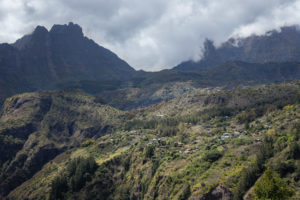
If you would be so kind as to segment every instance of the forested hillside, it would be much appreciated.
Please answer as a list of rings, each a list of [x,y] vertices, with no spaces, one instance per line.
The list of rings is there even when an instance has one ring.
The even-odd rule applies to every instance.
[[[101,99],[76,91],[45,92],[20,95],[7,99],[1,115],[1,123],[5,125],[1,132],[1,143],[12,150],[10,155],[2,160],[1,179],[1,194],[9,199],[179,199],[267,199],[274,198],[285,199],[300,196],[299,180],[300,162],[299,158],[300,146],[299,140],[300,136],[300,82],[293,82],[227,91],[198,91],[142,109],[125,112],[114,109],[102,103]],[[17,182],[13,181],[15,177],[19,177]]]

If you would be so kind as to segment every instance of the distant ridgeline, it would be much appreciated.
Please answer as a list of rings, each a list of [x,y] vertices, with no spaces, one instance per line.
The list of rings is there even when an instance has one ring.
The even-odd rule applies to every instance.
[[[187,61],[180,64],[173,69],[180,70],[197,70],[200,68],[211,67],[223,63],[227,61],[240,61],[252,63],[270,63],[279,62],[277,63],[286,62],[300,62],[300,32],[298,26],[291,26],[289,27],[283,27],[278,31],[270,31],[265,34],[261,36],[253,35],[249,37],[236,39],[232,38],[227,41],[217,48],[214,46],[213,41],[207,39],[204,43],[203,57],[200,61],[196,62],[192,61]]]
[[[0,44],[0,107],[5,98],[18,93],[29,92],[41,90],[51,90],[75,88],[83,90],[88,93],[99,95],[109,104],[122,109],[129,109],[146,106],[180,96],[184,93],[207,87],[222,87],[222,89],[231,89],[240,86],[246,86],[294,80],[300,78],[300,34],[296,26],[283,27],[280,32],[272,31],[262,36],[253,36],[237,39],[231,39],[223,44],[217,49],[211,40],[207,40],[204,44],[203,58],[199,62],[190,61],[184,62],[170,70],[164,70],[157,72],[136,71],[111,51],[100,46],[93,41],[84,36],[81,27],[72,23],[66,25],[54,25],[49,31],[44,27],[38,25],[32,34],[26,35],[12,44]]]

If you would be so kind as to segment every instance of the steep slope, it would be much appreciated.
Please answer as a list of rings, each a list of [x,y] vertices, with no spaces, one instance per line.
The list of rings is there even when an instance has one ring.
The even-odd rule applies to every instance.
[[[295,81],[290,83],[273,84],[269,85],[253,87],[239,88],[227,91],[225,90],[203,90],[183,95],[173,100],[161,103],[144,108],[142,113],[146,113],[148,115],[142,114],[143,117],[150,119],[158,115],[163,115],[167,117],[177,116],[195,117],[194,115],[208,115],[204,110],[218,108],[225,109],[219,114],[228,115],[236,114],[248,107],[253,107],[265,104],[272,104],[277,101],[279,107],[282,107],[286,104],[297,102],[300,96],[300,81]],[[212,115],[217,114],[212,111]]]
[[[213,41],[207,40],[205,41],[204,46],[203,58],[197,62],[190,61],[184,62],[174,68],[174,69],[179,70],[196,70],[200,68],[213,66],[227,61],[241,61],[253,63],[281,62],[292,62],[299,61],[300,53],[300,34],[298,26],[292,26],[288,27],[283,27],[278,31],[269,31],[264,35],[260,36],[254,35],[246,38],[230,39],[217,48],[214,46]]]
[[[84,141],[88,138],[97,138],[104,134],[110,133],[121,125],[124,117],[122,112],[107,105],[103,104],[101,99],[93,96],[88,95],[80,91],[73,90],[71,91],[49,92],[27,93],[9,98],[5,101],[0,117],[0,132],[1,154],[0,164],[1,168],[0,175],[0,195],[5,196],[13,189],[31,177],[42,168],[44,164],[51,160],[60,153],[72,148],[80,146],[80,143]]]
[[[300,125],[299,118],[300,86],[299,81],[290,83],[229,91],[198,93],[187,95],[175,100],[130,113],[134,117],[113,134],[104,136],[61,154],[45,165],[37,174],[14,190],[7,196],[11,199],[133,199],[173,199],[177,200],[190,199],[199,199],[203,200],[214,199],[242,199],[243,196],[251,199],[257,194],[251,187],[259,185],[267,173],[272,172],[280,184],[276,186],[292,192],[278,194],[296,198],[299,194],[300,161],[299,157],[300,143]]]
[[[147,106],[161,101],[175,98],[185,93],[210,87],[220,87],[230,89],[240,86],[254,85],[299,79],[299,62],[290,62],[297,59],[299,34],[296,27],[283,28],[280,32],[273,31],[264,36],[255,36],[225,43],[219,48],[215,48],[211,40],[205,43],[204,58],[198,63],[194,63],[196,71],[166,70],[155,72],[136,71],[110,51],[100,46],[84,36],[81,28],[77,24],[70,23],[66,25],[54,25],[50,31],[41,26],[37,27],[32,34],[25,36],[13,44],[0,44],[0,107],[5,98],[18,93],[52,89],[78,88],[92,94],[96,94],[104,98],[109,104],[122,109],[130,109]],[[197,64],[208,66],[213,66],[206,68],[199,68]],[[245,60],[243,61],[226,61],[228,60]],[[251,63],[255,61],[263,63]],[[268,49],[273,49],[271,53]],[[287,60],[288,62],[281,62]]]
[[[134,69],[112,52],[100,46],[93,41],[84,36],[81,27],[70,22],[68,25],[54,25],[49,32],[45,27],[38,26],[33,33],[25,36],[17,41],[13,44],[1,44],[0,47],[0,93],[0,97],[7,97],[13,94],[29,91],[33,91],[43,89],[63,88],[82,80],[99,81],[112,81],[127,80],[135,73]]]
[[[131,87],[114,90],[106,91],[99,93],[109,104],[122,109],[130,109],[138,107],[143,107],[166,100],[170,100],[183,95],[184,94],[218,87],[218,89],[233,89],[237,87],[252,86],[264,84],[275,83],[286,81],[296,80],[300,78],[300,64],[296,62],[276,63],[269,63],[259,64],[236,61],[229,61],[222,64],[212,67],[202,69],[195,71],[164,70],[159,72],[149,72],[141,73],[136,77],[130,80]]]
[[[24,67],[29,72],[39,72],[34,78],[37,78],[45,76],[51,81],[57,83],[81,80],[123,80],[129,77],[135,71],[127,63],[119,58],[112,52],[98,45],[93,41],[85,37],[80,26],[72,23],[67,24],[69,25],[54,25],[49,32],[43,27],[38,26],[32,34],[24,37],[12,45],[21,51],[21,57],[25,60]]]

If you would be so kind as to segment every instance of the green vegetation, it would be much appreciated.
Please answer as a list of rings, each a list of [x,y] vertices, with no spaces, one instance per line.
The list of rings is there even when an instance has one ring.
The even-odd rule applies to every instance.
[[[270,170],[271,169],[267,169],[261,179],[261,180],[256,183],[254,188],[255,192],[255,199],[265,200],[266,199],[278,200],[287,199],[293,195],[293,193],[284,180],[280,178],[279,174]]]
[[[212,163],[216,161],[222,157],[222,153],[216,150],[210,150],[212,151],[208,151],[204,156],[204,160]]]
[[[165,70],[158,72],[136,71],[114,54],[83,36],[81,28],[72,23],[68,25],[56,25],[49,31],[42,27],[37,27],[33,34],[24,37],[13,44],[1,44],[0,65],[0,199],[22,200],[27,199],[50,200],[62,199],[71,200],[81,199],[86,200],[131,200],[143,199],[147,200],[224,199],[294,199],[300,196],[300,81],[286,82],[299,79],[300,62],[276,62],[285,57],[291,58],[298,57],[299,53],[281,42],[291,43],[290,36],[296,33],[294,28],[283,28],[280,33],[271,32],[271,36],[252,36],[246,46],[242,44],[236,49],[231,42],[222,46],[221,51],[230,47],[230,53],[225,56],[208,40],[205,44],[208,50],[201,62],[186,62],[175,69],[188,68],[195,71]],[[227,61],[230,54],[248,61],[252,59],[253,63],[238,61]],[[59,91],[43,91],[19,94],[28,91],[48,90],[63,89]],[[281,40],[270,48],[274,41],[277,37]],[[266,60],[277,61],[265,64]],[[273,50],[265,52],[265,47]],[[277,57],[274,53],[285,55]],[[89,95],[83,92],[87,92],[96,96]],[[282,33],[288,33],[286,38]]]
[[[254,163],[250,164],[250,166],[246,168],[243,169],[239,178],[239,179],[235,193],[235,199],[242,199],[243,196],[246,192],[256,181],[260,176],[264,169],[264,165],[269,158],[273,155],[273,146],[272,148],[273,143],[272,138],[265,138],[264,141],[263,145],[260,147],[259,151],[256,156]]]
[[[86,147],[95,143],[95,140],[93,139],[89,139],[81,143],[82,148],[83,147]]]
[[[82,158],[80,157],[73,160],[69,163],[68,164],[66,168],[66,171],[61,174],[53,180],[51,184],[50,199],[66,199],[68,195],[67,192],[70,191],[75,192],[80,190],[81,188],[85,186],[86,182],[91,181],[94,173],[97,168],[97,166],[95,161],[92,157],[86,158]]]
[[[68,90],[66,91],[30,93],[18,95],[7,99],[4,104],[0,118],[0,137],[1,149],[4,155],[0,160],[1,167],[0,174],[0,188],[5,188],[0,193],[0,195],[5,195],[28,179],[29,179],[47,163],[69,148],[78,148],[82,142],[83,146],[93,143],[92,137],[98,137],[111,131],[116,128],[121,126],[123,120],[122,116],[123,112],[104,104],[98,103],[98,98],[84,93],[77,90]]]
[[[298,91],[300,87],[298,82],[260,87],[205,93],[201,91],[143,109],[123,112],[98,102],[96,98],[76,91],[69,92],[29,94],[17,98],[24,98],[28,101],[16,109],[15,105],[19,100],[10,99],[6,103],[0,119],[0,123],[7,123],[0,133],[6,146],[20,145],[18,150],[8,158],[3,158],[1,188],[5,187],[13,175],[7,172],[11,170],[18,174],[33,173],[24,177],[22,182],[9,189],[8,198],[19,200],[25,197],[29,199],[172,199],[217,199],[219,195],[231,199],[253,198],[262,199],[271,199],[275,189],[281,198],[297,197],[300,193],[299,181],[300,177],[300,108]],[[20,137],[13,127],[22,119],[12,114],[14,112],[25,116],[19,130],[23,130],[29,122],[40,129],[34,129],[25,137]],[[42,109],[39,98],[51,99],[51,106]],[[31,161],[47,157],[38,167],[32,168],[26,167],[33,165]],[[33,104],[30,98],[34,99]]]

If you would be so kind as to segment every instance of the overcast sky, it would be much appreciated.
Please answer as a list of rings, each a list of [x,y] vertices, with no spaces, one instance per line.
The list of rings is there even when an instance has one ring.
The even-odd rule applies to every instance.
[[[136,69],[155,70],[170,68],[185,60],[192,59],[199,59],[201,55],[202,43],[207,38],[214,40],[217,45],[233,36],[247,36],[254,33],[261,34],[270,29],[278,29],[280,26],[298,24],[300,23],[300,0],[175,0],[0,0],[0,42],[13,42],[25,34],[31,33],[37,25],[42,25],[50,29],[53,24],[65,24],[71,21],[80,25],[86,35],[101,45],[116,53]]]

